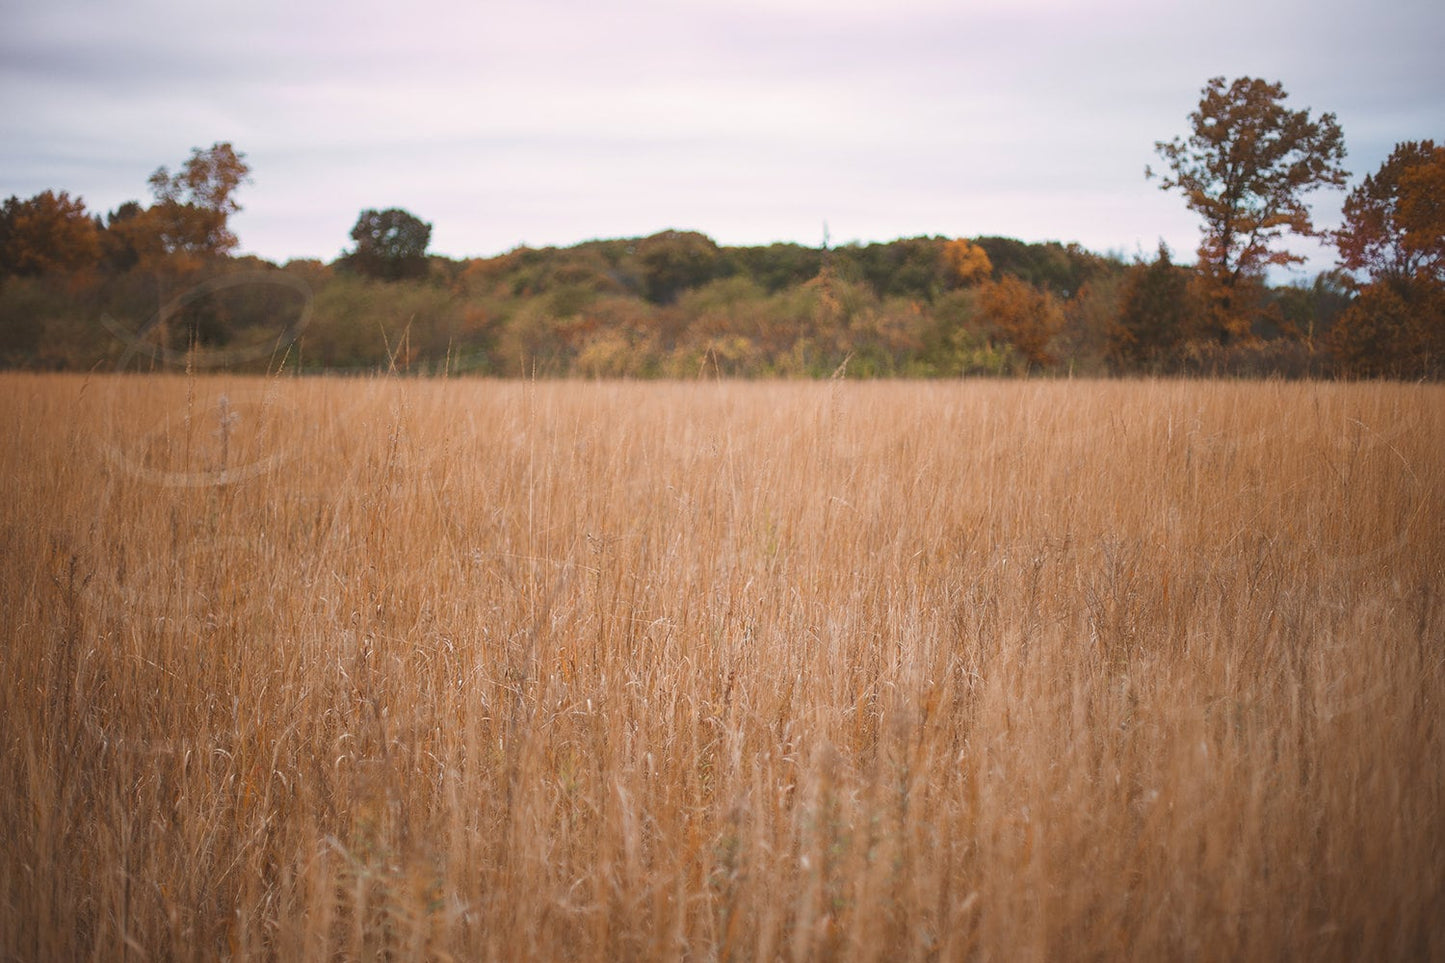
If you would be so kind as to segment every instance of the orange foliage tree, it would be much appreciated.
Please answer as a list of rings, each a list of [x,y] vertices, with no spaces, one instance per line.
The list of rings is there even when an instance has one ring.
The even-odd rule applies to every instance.
[[[1372,282],[1388,281],[1401,282],[1419,278],[1439,280],[1445,276],[1445,148],[1428,141],[1398,143],[1381,167],[1348,195],[1344,207],[1345,226],[1334,234],[1342,266],[1352,272],[1366,272]]]
[[[1222,76],[1208,80],[1197,109],[1189,115],[1192,132],[1188,138],[1156,143],[1156,149],[1170,169],[1160,186],[1184,194],[1188,207],[1204,219],[1204,237],[1199,250],[1199,267],[1212,303],[1214,334],[1223,344],[1247,334],[1250,324],[1251,289],[1258,287],[1267,266],[1300,263],[1304,259],[1279,245],[1284,235],[1318,236],[1304,196],[1318,187],[1342,186],[1348,174],[1341,165],[1346,152],[1341,131],[1332,112],[1312,120],[1308,110],[1291,111],[1283,103],[1287,95],[1280,84],[1242,77],[1227,86]]]
[[[992,274],[993,266],[986,251],[980,246],[966,239],[960,238],[946,242],[942,250],[943,273],[949,287],[965,287],[985,280]]]
[[[148,178],[155,202],[143,215],[142,227],[152,233],[159,242],[160,249],[180,266],[189,267],[200,261],[230,253],[238,244],[238,238],[229,228],[229,217],[242,209],[235,199],[237,187],[249,180],[250,169],[243,154],[236,152],[230,143],[217,143],[207,150],[193,149],[192,155],[177,173],[173,174],[163,165]]]
[[[993,332],[1016,348],[1029,365],[1043,367],[1053,364],[1055,359],[1049,350],[1049,344],[1062,328],[1065,320],[1061,305],[1052,294],[1011,276],[1006,276],[1000,280],[986,282],[978,287],[977,305],[980,315]]]
[[[93,265],[99,259],[100,248],[96,224],[87,213],[82,198],[71,198],[64,190],[58,194],[48,190],[27,200],[11,196],[0,209],[0,276],[10,274],[34,276],[61,271],[73,271]]]
[[[1344,207],[1345,224],[1334,236],[1343,268],[1365,274],[1368,279],[1330,333],[1330,347],[1343,371],[1353,375],[1437,376],[1445,371],[1445,148],[1428,141],[1399,143],[1380,168],[1349,194]]]

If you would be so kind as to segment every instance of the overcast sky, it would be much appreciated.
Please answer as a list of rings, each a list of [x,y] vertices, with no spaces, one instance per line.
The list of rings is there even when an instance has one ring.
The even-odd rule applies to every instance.
[[[1284,83],[1291,107],[1335,112],[1345,134],[1353,183],[1376,168],[1398,140],[1445,139],[1445,4],[1432,0],[1223,0],[1215,3],[891,0],[541,0],[182,3],[171,0],[0,0],[0,197],[66,189],[102,213],[131,198],[149,202],[146,179],[157,166],[179,167],[194,148],[230,140],[254,168],[234,224],[244,250],[273,260],[340,255],[361,209],[402,207],[433,224],[432,251],[452,256],[491,256],[512,248],[644,235],[668,228],[700,230],[724,244],[822,243],[825,223],[834,244],[933,234],[1071,241],[1100,252],[1151,254],[1161,237],[1188,261],[1198,241],[1198,219],[1143,176],[1156,141],[1180,136],[1208,78],[1255,76]],[[1337,223],[1343,191],[1314,194],[1317,222]],[[1307,244],[1312,270],[1330,267],[1330,256]]]

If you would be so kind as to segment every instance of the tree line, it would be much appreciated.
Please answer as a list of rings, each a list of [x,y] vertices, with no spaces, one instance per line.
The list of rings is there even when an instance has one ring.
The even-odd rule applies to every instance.
[[[0,212],[0,365],[35,368],[153,367],[177,364],[300,370],[377,370],[586,377],[830,376],[944,377],[1035,373],[1255,375],[1438,378],[1445,374],[1445,149],[1428,140],[1403,143],[1344,200],[1344,227],[1327,235],[1339,252],[1338,266],[1305,284],[1270,286],[1265,271],[1300,260],[1283,245],[1287,236],[1319,236],[1304,198],[1313,190],[1345,185],[1345,141],[1333,115],[1290,109],[1279,83],[1215,78],[1204,87],[1187,136],[1155,145],[1167,169],[1155,176],[1202,218],[1202,241],[1193,264],[1178,263],[1162,242],[1154,257],[1129,260],[1059,243],[1029,244],[1005,237],[917,237],[872,244],[723,247],[702,233],[672,230],[641,238],[592,241],[565,248],[519,248],[498,257],[456,260],[427,254],[432,225],[397,208],[362,211],[351,233],[353,247],[331,264],[302,259],[281,265],[233,254],[239,241],[229,227],[251,167],[228,142],[197,150],[176,172],[159,167],[149,179],[152,201],[126,203],[102,218],[64,191],[6,200]]]

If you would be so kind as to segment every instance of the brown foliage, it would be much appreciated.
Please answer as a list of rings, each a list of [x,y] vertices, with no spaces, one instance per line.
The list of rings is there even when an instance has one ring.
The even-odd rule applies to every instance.
[[[1445,148],[1428,141],[1399,143],[1384,163],[1348,195],[1344,207],[1345,226],[1333,235],[1344,269],[1366,273],[1372,281],[1407,282],[1418,277],[1445,281]]]
[[[1014,277],[1007,276],[999,280],[985,282],[978,287],[977,305],[982,318],[994,333],[1015,347],[1030,366],[1047,367],[1055,361],[1049,350],[1050,343],[1063,327],[1065,318],[1060,303],[1054,296]]]
[[[228,226],[229,217],[241,209],[234,196],[238,187],[249,180],[250,169],[244,154],[236,152],[230,143],[217,143],[207,150],[193,149],[192,155],[178,172],[172,174],[162,165],[148,179],[156,201],[141,227],[153,233],[166,254],[191,261],[227,254],[237,246],[238,239]]]
[[[1180,346],[1197,335],[1201,312],[1195,275],[1189,269],[1173,264],[1167,246],[1161,242],[1154,262],[1135,264],[1129,271],[1125,280],[1117,317],[1109,332],[1109,358],[1117,370],[1139,369],[1156,371],[1168,366]]]
[[[1330,332],[1329,345],[1342,373],[1357,376],[1433,377],[1445,372],[1445,148],[1428,141],[1399,143],[1381,167],[1350,194],[1344,206],[1345,226],[1333,235],[1345,269],[1365,273],[1370,279]]]
[[[92,266],[98,261],[100,250],[98,231],[81,198],[72,198],[64,191],[57,193],[47,190],[25,201],[11,196],[0,210],[0,276],[7,274],[36,276],[53,272],[72,271]]]
[[[1367,286],[1343,313],[1329,332],[1327,343],[1341,374],[1357,377],[1389,377],[1409,379],[1445,376],[1445,286],[1434,282],[1416,281],[1408,284],[1375,283]]]
[[[1332,112],[1311,120],[1308,110],[1292,111],[1283,106],[1287,96],[1281,84],[1241,77],[1226,87],[1224,77],[1215,77],[1204,88],[1198,108],[1189,115],[1192,132],[1188,138],[1156,143],[1156,148],[1171,170],[1161,181],[1162,189],[1179,191],[1204,221],[1204,237],[1199,250],[1201,275],[1214,291],[1209,301],[1216,316],[1215,326],[1224,344],[1250,330],[1252,318],[1236,296],[1241,283],[1262,275],[1267,266],[1297,263],[1304,259],[1277,245],[1286,232],[1307,236],[1317,235],[1304,195],[1319,187],[1344,185],[1347,173],[1340,164],[1345,156],[1343,136]]]

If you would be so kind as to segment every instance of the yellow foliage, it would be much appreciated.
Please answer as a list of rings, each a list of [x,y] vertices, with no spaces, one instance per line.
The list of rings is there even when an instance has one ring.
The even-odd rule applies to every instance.
[[[944,247],[942,254],[945,276],[951,286],[967,286],[982,281],[991,275],[993,268],[986,251],[980,246],[966,239],[960,238],[948,242]]]

